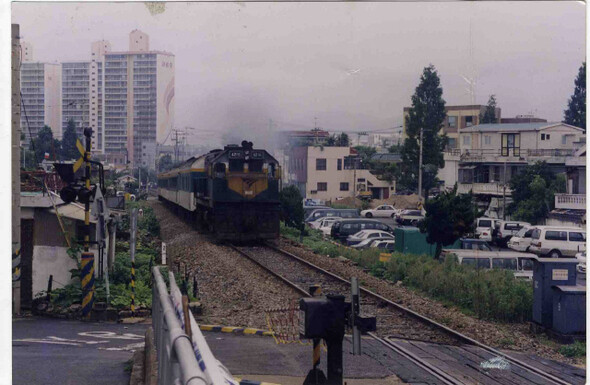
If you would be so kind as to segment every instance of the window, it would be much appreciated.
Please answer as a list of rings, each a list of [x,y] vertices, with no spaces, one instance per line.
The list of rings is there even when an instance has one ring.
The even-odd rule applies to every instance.
[[[473,126],[474,122],[474,117],[472,116],[467,116],[465,117],[466,127],[468,127]]]
[[[563,135],[562,138],[562,144],[565,145],[567,144],[567,135]]]
[[[447,147],[451,149],[453,149],[457,148],[457,142],[455,138],[448,138]]]
[[[448,116],[448,124],[449,128],[457,128],[457,117],[455,116]]]
[[[490,267],[490,260],[486,258],[481,258],[483,259],[477,259],[477,267],[480,268],[485,268],[489,269]]]
[[[550,134],[547,134],[546,137],[547,140],[550,140]]]
[[[317,191],[327,191],[327,183],[325,182],[318,182],[317,185]]]
[[[522,270],[527,271],[532,271],[533,269],[533,260],[529,259],[520,259],[521,267]]]
[[[316,159],[316,170],[325,170],[327,169],[326,164],[326,159],[324,158],[320,158]]]
[[[580,242],[584,242],[585,240],[585,233],[579,232],[569,232],[569,240],[571,241]]]
[[[337,159],[337,170],[342,170],[342,159]]]
[[[489,135],[484,135],[484,145],[491,145],[491,136]]]
[[[471,144],[471,136],[469,135],[464,135],[462,136],[463,140],[463,145],[468,146],[472,145]]]
[[[506,269],[513,270],[517,270],[517,259],[515,258],[497,258],[493,259],[492,264],[493,268]]]
[[[546,134],[541,134],[541,140],[544,141],[546,137]]]
[[[340,185],[340,191],[349,191],[349,183],[345,182],[341,182]]]
[[[520,156],[520,134],[502,134],[502,143],[501,156]],[[512,155],[511,152],[511,148],[512,150]]]
[[[545,238],[547,240],[557,240],[566,241],[567,239],[567,232],[565,231],[546,231]]]
[[[478,227],[491,227],[492,225],[492,224],[491,220],[480,220],[478,224]]]

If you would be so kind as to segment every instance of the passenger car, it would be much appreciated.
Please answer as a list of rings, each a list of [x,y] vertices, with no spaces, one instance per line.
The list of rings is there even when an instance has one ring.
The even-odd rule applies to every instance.
[[[321,218],[326,217],[330,217],[353,218],[358,218],[359,214],[357,209],[337,209],[330,208],[326,209],[317,209],[311,212],[311,214],[305,219],[305,223],[315,221]]]
[[[356,218],[352,219],[344,219],[337,221],[332,225],[331,232],[331,237],[344,243],[348,236],[356,233],[362,230],[368,229],[369,230],[380,230],[393,233],[393,229],[388,225],[374,219]]]
[[[537,226],[533,231],[531,244],[529,250],[534,253],[540,256],[547,256],[552,258],[569,257],[573,257],[580,251],[585,250],[586,236],[586,232],[583,228],[567,227],[545,226]]]
[[[363,230],[353,235],[350,235],[347,239],[347,246],[353,246],[359,245],[364,246],[368,245],[369,241],[373,239],[395,239],[395,237],[390,233],[380,230]]]
[[[492,241],[492,232],[494,228],[494,219],[490,218],[483,217],[476,220],[476,227],[475,234],[476,238],[484,240],[490,242]]]
[[[520,229],[518,233],[510,238],[507,245],[510,249],[517,251],[524,251],[524,252],[528,251],[532,240],[532,234],[535,227],[528,227],[528,226]]]
[[[585,274],[586,272],[586,251],[579,253],[575,256],[579,263],[578,264],[576,268],[579,273],[581,273]]]
[[[408,225],[415,226],[424,219],[424,217],[421,210],[404,210],[396,215],[395,218],[396,222],[401,225]]]
[[[459,264],[472,266],[478,268],[487,269],[494,268],[512,270],[516,279],[523,279],[532,280],[533,272],[533,262],[538,256],[530,253],[522,253],[510,251],[479,251],[455,249],[444,249],[442,255],[446,258],[453,254],[457,257]]]
[[[362,218],[363,217],[369,218],[376,217],[393,217],[398,211],[391,205],[380,205],[374,209],[362,210],[360,214]]]

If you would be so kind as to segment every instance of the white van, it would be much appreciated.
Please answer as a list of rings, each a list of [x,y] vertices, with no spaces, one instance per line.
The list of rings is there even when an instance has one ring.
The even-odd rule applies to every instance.
[[[515,235],[524,227],[529,227],[532,225],[528,222],[506,221],[496,221],[493,233],[493,241],[499,246],[506,246],[511,237]]]
[[[445,249],[442,254],[445,256],[453,254],[457,257],[459,264],[472,266],[477,268],[486,269],[504,269],[513,271],[515,278],[522,279],[532,280],[533,272],[533,262],[538,256],[528,253],[511,252],[501,251],[482,251]]]
[[[492,232],[494,228],[494,219],[490,218],[483,217],[476,220],[476,224],[475,237],[486,241],[491,242],[492,240]]]
[[[578,253],[585,250],[586,240],[586,232],[584,228],[548,226],[537,226],[532,234],[532,239],[529,251],[540,256],[546,256],[552,258],[569,257],[573,257]]]
[[[535,227],[530,227],[526,226],[526,227],[521,228],[519,232],[515,235],[511,237],[507,244],[510,249],[517,251],[528,252],[532,239],[532,234]]]

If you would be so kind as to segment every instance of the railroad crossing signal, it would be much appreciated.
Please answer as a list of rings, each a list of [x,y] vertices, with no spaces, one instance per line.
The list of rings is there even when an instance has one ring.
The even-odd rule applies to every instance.
[[[84,148],[84,147],[79,139],[76,139],[76,146],[81,155],[81,157],[74,163],[73,170],[75,174],[80,167],[81,167],[85,160],[86,156],[86,152]]]

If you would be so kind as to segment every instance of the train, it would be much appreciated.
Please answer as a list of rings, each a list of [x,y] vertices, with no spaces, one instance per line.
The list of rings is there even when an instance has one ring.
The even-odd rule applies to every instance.
[[[279,238],[280,206],[279,194],[281,179],[281,169],[278,161],[264,149],[253,149],[253,142],[243,141],[240,146],[231,144],[197,157],[192,157],[173,169],[158,175],[158,198],[173,208],[178,214],[192,223],[199,229],[210,232],[217,240],[228,241],[254,241],[275,240]]]

